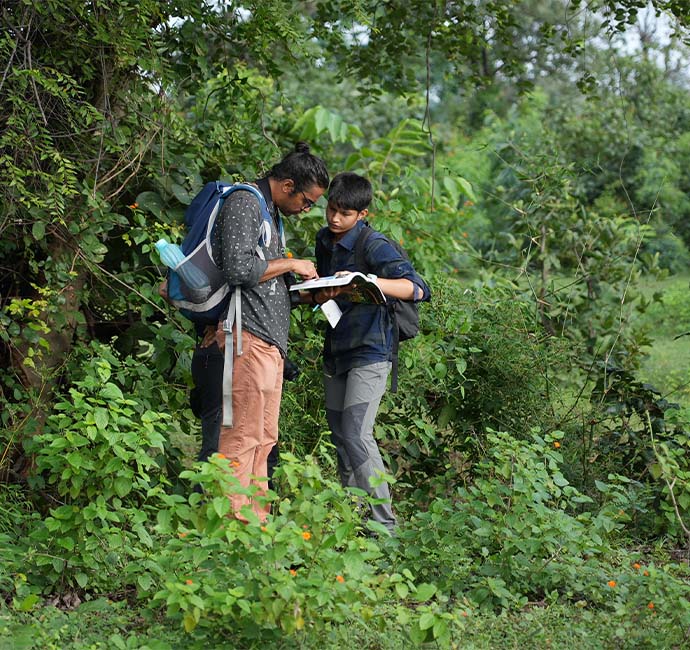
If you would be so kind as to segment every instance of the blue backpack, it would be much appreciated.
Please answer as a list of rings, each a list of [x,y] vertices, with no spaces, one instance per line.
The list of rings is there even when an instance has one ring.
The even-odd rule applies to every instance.
[[[241,183],[230,184],[214,181],[206,184],[193,200],[185,212],[185,221],[188,231],[180,247],[185,257],[168,274],[168,300],[193,322],[200,325],[216,325],[222,318],[225,335],[225,351],[222,387],[223,405],[223,426],[233,426],[232,399],[233,345],[232,327],[236,325],[237,337],[236,350],[239,357],[242,353],[241,287],[228,285],[223,276],[223,272],[214,262],[212,252],[212,237],[216,219],[226,198],[233,192],[239,190],[249,191],[258,198],[262,216],[262,223],[256,249],[258,257],[265,259],[262,247],[269,247],[272,234],[272,220],[265,198],[259,189],[253,185]],[[278,230],[283,250],[285,245],[282,222],[278,216]],[[188,284],[184,278],[193,283]]]
[[[269,246],[271,234],[271,218],[265,198],[259,189],[252,185],[241,183],[231,184],[213,181],[206,184],[189,205],[184,216],[187,233],[180,247],[185,257],[175,269],[170,269],[168,275],[168,299],[187,318],[198,325],[215,325],[227,313],[230,300],[235,288],[228,285],[224,279],[222,270],[214,262],[212,252],[212,237],[216,219],[226,198],[233,192],[239,190],[249,191],[257,197],[260,204],[263,220],[260,238],[257,249],[262,257],[261,245]],[[182,277],[198,276],[200,270],[209,280],[201,292],[198,287],[189,286]],[[185,265],[192,265],[194,274],[185,273]]]

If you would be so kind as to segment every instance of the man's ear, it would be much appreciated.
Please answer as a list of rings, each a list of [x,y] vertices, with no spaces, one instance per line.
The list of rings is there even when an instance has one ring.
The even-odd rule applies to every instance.
[[[295,193],[295,185],[294,180],[290,179],[284,179],[281,183],[281,187],[283,191],[287,194],[291,195]]]
[[[368,214],[368,209],[364,209],[358,213],[357,220],[359,221],[364,219]]]

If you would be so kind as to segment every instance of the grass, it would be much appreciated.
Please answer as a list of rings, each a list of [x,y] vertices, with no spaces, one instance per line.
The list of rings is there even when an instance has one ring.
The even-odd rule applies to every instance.
[[[385,629],[376,629],[359,620],[333,628],[326,638],[315,638],[307,632],[300,638],[288,639],[270,647],[260,640],[252,647],[236,644],[228,630],[219,630],[211,636],[200,633],[188,635],[181,629],[131,609],[124,603],[112,603],[100,598],[67,613],[51,606],[20,615],[0,608],[0,650],[98,650],[125,649],[150,650],[219,650],[227,648],[238,650],[339,650],[343,648],[357,648],[361,650],[406,650],[414,646],[393,619]],[[645,621],[619,620],[606,612],[589,610],[586,606],[554,604],[546,607],[532,607],[521,612],[500,614],[482,613],[470,616],[453,630],[448,650],[553,650],[623,650],[650,647],[671,649],[685,647],[682,631],[670,629],[652,613],[643,614]],[[439,645],[430,642],[422,647],[440,649]]]
[[[652,344],[638,374],[639,379],[655,386],[669,401],[677,402],[682,406],[690,406],[690,336],[678,336],[690,331],[690,301],[689,296],[690,274],[668,276],[660,280],[646,278],[640,288],[643,294],[649,299],[656,298],[646,313],[640,316],[637,324],[644,327],[652,340]]]

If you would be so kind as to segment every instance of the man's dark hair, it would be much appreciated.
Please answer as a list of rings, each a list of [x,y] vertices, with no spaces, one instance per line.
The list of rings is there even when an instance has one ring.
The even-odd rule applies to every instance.
[[[325,190],[329,184],[329,176],[324,160],[310,153],[309,145],[304,142],[297,142],[293,151],[289,153],[269,170],[268,176],[279,181],[289,179],[294,180],[294,191],[298,192],[311,187],[315,185]]]
[[[328,192],[328,203],[338,208],[346,210],[355,210],[359,212],[368,208],[373,198],[373,190],[370,181],[366,178],[352,172],[340,172],[332,180]]]

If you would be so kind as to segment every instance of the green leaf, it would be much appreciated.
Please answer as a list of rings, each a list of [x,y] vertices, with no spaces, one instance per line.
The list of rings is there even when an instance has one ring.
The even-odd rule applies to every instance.
[[[194,196],[188,189],[181,185],[177,183],[172,183],[171,189],[173,194],[178,200],[178,201],[184,205],[189,205],[194,197]]]
[[[35,594],[29,594],[17,605],[17,609],[22,612],[27,612],[31,610],[36,604],[39,600],[39,596]]]
[[[126,477],[117,477],[114,482],[114,488],[117,495],[121,498],[125,496],[131,492],[132,488],[132,483],[130,478]]]
[[[151,587],[153,581],[149,574],[143,574],[137,577],[137,582],[140,588],[144,591],[148,591]]]
[[[122,392],[119,387],[111,383],[106,383],[100,391],[100,395],[104,398],[108,400],[122,400],[123,396]]]
[[[401,201],[397,199],[393,199],[388,202],[387,207],[389,211],[394,213],[403,211],[403,205]]]
[[[38,241],[44,240],[45,234],[45,225],[43,221],[38,221],[33,223],[32,230],[32,236]]]
[[[185,631],[190,632],[196,627],[196,618],[195,620],[194,615],[189,612],[188,611],[184,616],[184,627]]]
[[[141,210],[147,211],[154,215],[155,217],[160,218],[163,208],[163,202],[159,194],[151,191],[145,191],[138,195],[135,201],[138,206]]]
[[[424,612],[420,617],[418,622],[420,630],[425,630],[429,629],[433,627],[436,621],[436,615],[432,612]]]
[[[151,548],[153,547],[153,541],[150,535],[146,529],[142,525],[138,525],[133,528],[134,532],[138,535],[140,541],[148,547]]]
[[[224,517],[230,510],[230,502],[228,498],[224,496],[220,496],[213,499],[213,506],[214,510],[219,517]]]
[[[96,425],[99,430],[105,430],[107,427],[109,419],[109,415],[107,410],[103,408],[95,408],[94,411],[94,418]]]
[[[422,629],[419,625],[414,625],[410,627],[409,633],[410,637],[414,644],[420,646],[425,640],[427,635],[426,630]]]
[[[436,592],[436,586],[432,584],[428,583],[422,583],[417,586],[415,594],[415,598],[420,602],[429,601],[427,600],[431,599]]]
[[[458,177],[457,180],[458,183],[461,187],[464,192],[471,201],[476,202],[477,199],[472,186],[470,182],[466,179],[462,177]]]

